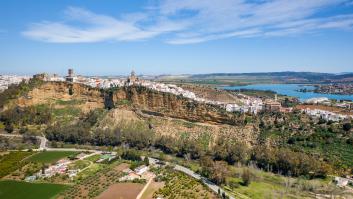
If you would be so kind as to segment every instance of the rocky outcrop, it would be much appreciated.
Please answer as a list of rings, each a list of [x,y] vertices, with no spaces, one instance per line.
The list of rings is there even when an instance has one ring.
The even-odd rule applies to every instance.
[[[149,114],[184,119],[190,121],[199,122],[218,123],[234,125],[238,123],[237,120],[242,120],[242,118],[226,111],[218,106],[197,102],[181,96],[168,93],[160,92],[143,87],[138,86],[124,87],[106,90],[105,91],[80,84],[74,84],[63,82],[46,82],[41,85],[28,92],[26,95],[20,97],[12,103],[21,107],[32,106],[40,104],[49,104],[56,105],[58,100],[64,101],[77,100],[81,102],[77,107],[82,109],[84,113],[96,108],[106,108],[108,109],[116,107],[121,104],[127,103],[137,109],[145,113]]]
[[[122,101],[127,100],[135,107],[146,113],[158,115],[183,119],[191,121],[203,122],[218,123],[229,124],[233,125],[237,123],[237,118],[233,113],[229,113],[217,106],[203,103],[196,102],[192,100],[178,95],[174,95],[169,93],[160,92],[143,87],[135,86],[130,87],[124,87],[116,90],[110,94],[115,105],[120,104]]]
[[[104,99],[102,94],[100,90],[93,88],[80,84],[71,84],[64,82],[46,82],[39,86],[35,88],[11,103],[7,106],[15,105],[17,106],[24,107],[33,106],[41,104],[56,104],[57,100],[66,101],[75,100],[81,102],[76,105],[85,112],[92,110],[96,108],[104,108]]]

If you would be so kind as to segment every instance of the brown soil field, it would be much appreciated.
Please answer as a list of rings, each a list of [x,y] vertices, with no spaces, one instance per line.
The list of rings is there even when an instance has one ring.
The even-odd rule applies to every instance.
[[[135,199],[140,192],[143,188],[144,186],[143,184],[133,183],[119,183],[117,184],[111,185],[109,188],[98,196],[97,199]]]
[[[304,109],[308,108],[312,110],[313,109],[317,109],[329,111],[331,112],[344,114],[349,115],[353,115],[353,112],[351,112],[348,110],[342,109],[344,108],[333,107],[321,105],[297,105],[296,108],[299,109]]]
[[[126,163],[121,163],[121,164],[115,167],[114,170],[120,172],[121,172],[125,169],[129,168],[130,165]]]

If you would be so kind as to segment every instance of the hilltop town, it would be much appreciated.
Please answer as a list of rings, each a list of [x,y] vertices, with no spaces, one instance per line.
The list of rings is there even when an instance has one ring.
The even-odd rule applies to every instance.
[[[67,76],[63,77],[56,75],[38,74],[33,76],[45,81],[54,82],[68,82],[86,85],[93,88],[106,89],[117,87],[132,86],[142,86],[156,91],[168,93],[175,95],[180,95],[184,97],[197,102],[216,105],[224,109],[229,112],[235,112],[256,114],[262,111],[270,111],[289,112],[293,111],[293,107],[283,107],[281,103],[277,99],[277,95],[273,98],[268,98],[264,99],[260,97],[256,97],[245,95],[241,93],[233,94],[234,97],[233,102],[218,101],[213,99],[205,98],[198,96],[193,92],[185,89],[175,84],[171,84],[142,79],[138,78],[133,70],[128,78],[111,78],[87,77],[75,75],[73,69],[69,69]],[[301,111],[313,117],[320,118],[329,121],[340,121],[349,118],[353,118],[353,113],[344,113],[337,111],[330,111],[325,108],[323,109],[314,108],[309,106],[304,106],[307,108],[300,108],[303,106],[298,106]],[[340,108],[351,110],[353,109],[353,102],[332,103],[328,98],[313,98],[302,102],[307,105],[313,105],[334,106]],[[1,76],[0,88],[6,89],[10,85],[16,85],[23,81],[29,81],[29,76]]]

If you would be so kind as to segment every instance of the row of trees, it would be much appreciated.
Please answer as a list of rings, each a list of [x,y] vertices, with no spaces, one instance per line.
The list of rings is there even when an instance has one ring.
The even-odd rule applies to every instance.
[[[325,177],[327,173],[331,171],[331,167],[326,163],[317,159],[319,158],[300,152],[296,152],[290,149],[284,148],[277,148],[263,147],[261,146],[250,149],[245,144],[231,140],[220,137],[213,148],[209,151],[205,151],[200,147],[198,147],[198,143],[192,141],[188,144],[184,144],[182,148],[178,148],[178,139],[171,139],[163,138],[163,142],[156,142],[156,146],[167,152],[173,152],[177,154],[184,154],[184,157],[191,153],[190,157],[199,157],[203,163],[203,174],[209,177],[217,183],[222,183],[221,178],[216,175],[221,175],[222,167],[219,162],[225,161],[227,163],[232,165],[238,163],[245,165],[252,163],[265,170],[285,175],[296,176]],[[214,175],[212,170],[217,171]],[[215,160],[218,163],[214,163]],[[195,154],[200,154],[196,156]]]
[[[296,152],[287,148],[268,148],[260,146],[253,149],[251,160],[255,162],[257,166],[266,170],[285,175],[292,176],[298,176],[321,177],[325,177],[327,173],[331,172],[332,168],[326,163],[318,160],[318,158],[308,155],[302,152]]]

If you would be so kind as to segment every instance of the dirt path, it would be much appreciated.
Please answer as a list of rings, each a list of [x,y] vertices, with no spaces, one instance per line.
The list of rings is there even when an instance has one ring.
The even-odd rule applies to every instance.
[[[141,197],[141,199],[153,199],[153,194],[157,191],[164,186],[164,182],[156,182],[153,180],[152,182],[144,192]]]
[[[136,198],[137,199],[141,199],[142,196],[147,189],[153,181],[155,179],[151,178],[143,188]]]

